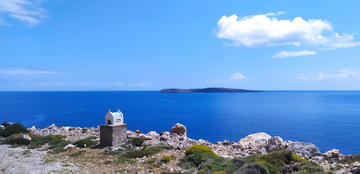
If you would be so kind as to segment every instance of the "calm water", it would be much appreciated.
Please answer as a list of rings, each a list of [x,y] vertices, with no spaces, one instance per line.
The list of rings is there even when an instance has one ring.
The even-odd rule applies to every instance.
[[[323,152],[333,148],[339,148],[344,154],[360,153],[360,92],[279,92],[245,93],[176,93],[172,94],[155,92],[117,92],[0,92],[0,121],[7,121],[19,122],[27,126],[46,127],[52,123],[70,126],[92,127],[102,124],[104,120],[104,116],[108,109],[114,110],[119,107],[125,115],[125,121],[128,125],[128,129],[133,130],[139,129],[144,132],[152,130],[159,131],[168,131],[178,121],[188,127],[188,137],[197,139],[202,138],[214,142],[225,139],[236,141],[249,134],[259,132],[266,132],[273,136],[280,136],[287,139],[314,143]]]

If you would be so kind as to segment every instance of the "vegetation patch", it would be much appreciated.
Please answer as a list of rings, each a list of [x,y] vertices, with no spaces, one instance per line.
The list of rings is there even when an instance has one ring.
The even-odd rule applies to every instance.
[[[18,145],[26,145],[30,144],[30,140],[24,139],[23,137],[24,135],[28,135],[29,134],[19,133],[15,133],[17,134],[13,134],[6,138],[5,142],[6,144],[15,145],[15,144]]]
[[[120,156],[115,162],[116,164],[131,163],[135,163],[135,161],[134,160],[124,156]]]
[[[165,156],[160,159],[160,160],[162,163],[166,163],[170,162],[172,158],[169,156]]]
[[[14,123],[14,124],[9,125],[4,128],[5,129],[0,129],[0,136],[7,137],[8,137],[14,134],[21,133],[29,133],[29,131],[22,125],[18,123]]]
[[[95,140],[96,138],[95,136],[91,136],[77,141],[73,144],[76,145],[78,147],[82,148],[91,147],[98,144],[99,143]]]
[[[85,151],[81,151],[83,150],[76,152],[69,155],[71,157],[76,157],[80,156],[85,153]]]
[[[228,174],[237,173],[248,173],[271,174],[279,174],[286,169],[290,169],[292,171],[300,172],[299,174],[303,173],[312,174],[325,174],[322,168],[318,165],[314,163],[309,162],[301,157],[287,150],[274,152],[268,154],[260,155],[254,155],[243,158],[236,158],[229,160],[223,158],[218,156],[209,148],[205,146],[201,145],[194,145],[187,149],[185,153],[185,158],[181,161],[179,165],[185,168],[197,167],[199,174],[203,173],[204,174],[220,172]]]
[[[142,138],[139,138],[135,137],[137,138],[132,138],[130,141],[131,144],[138,147],[142,146],[142,145],[144,141]]]

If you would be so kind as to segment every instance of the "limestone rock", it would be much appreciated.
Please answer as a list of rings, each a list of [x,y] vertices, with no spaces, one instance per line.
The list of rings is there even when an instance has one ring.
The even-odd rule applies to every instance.
[[[51,124],[48,128],[49,129],[57,129],[57,126],[55,124]]]
[[[325,153],[324,152],[325,157],[330,158],[338,158],[342,155],[341,154],[338,149],[334,149],[330,150]]]
[[[24,134],[23,136],[22,134],[22,139],[30,142],[32,140],[30,136],[28,134]]]
[[[156,138],[160,136],[157,132],[153,131],[151,131],[146,134],[146,135],[151,137]]]
[[[29,132],[35,132],[37,130],[35,126],[33,126],[27,130],[31,131]]]
[[[2,125],[0,125],[0,129],[3,129],[6,128]]]
[[[186,137],[187,135],[187,130],[185,126],[179,123],[175,123],[177,124],[171,128],[171,133],[177,134],[181,136]]]
[[[239,143],[245,147],[253,146],[255,145],[257,146],[266,145],[268,140],[272,137],[271,136],[263,132],[259,133],[251,134],[240,140]]]
[[[321,155],[320,151],[319,150],[315,145],[311,143],[297,142],[292,142],[288,144],[288,149],[294,153],[296,153],[302,156],[303,157],[308,158],[312,158],[312,157]]]
[[[76,147],[76,146],[72,144],[69,144],[67,145],[62,149],[66,150],[75,149]]]

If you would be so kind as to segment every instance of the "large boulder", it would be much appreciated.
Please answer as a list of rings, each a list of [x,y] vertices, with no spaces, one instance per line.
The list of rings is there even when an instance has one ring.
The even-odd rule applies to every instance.
[[[269,139],[268,138],[267,146],[266,144],[265,148],[267,151],[268,152],[279,151],[284,149],[285,147],[285,145],[282,138],[277,136],[276,136],[274,137],[273,137]]]
[[[340,158],[338,157],[342,156],[339,150],[337,149],[333,149],[331,150],[330,150],[325,153],[324,154],[325,157],[328,158]]]
[[[257,146],[264,145],[264,147],[267,143],[267,142],[271,137],[271,136],[263,132],[258,133],[252,134],[251,134],[240,140],[239,143],[245,147],[247,146],[251,146],[255,145]]]
[[[176,123],[175,126],[174,125],[171,129],[171,133],[173,134],[177,134],[183,137],[186,137],[187,135],[187,130],[185,126],[179,123]]]
[[[312,158],[312,157],[321,155],[321,153],[318,148],[314,144],[310,143],[298,142],[291,142],[287,144],[289,146],[286,148],[294,153],[301,155],[303,157],[308,158]]]

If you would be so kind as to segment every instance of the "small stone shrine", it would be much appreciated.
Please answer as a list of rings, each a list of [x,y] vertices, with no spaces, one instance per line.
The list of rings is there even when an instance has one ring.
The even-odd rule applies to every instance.
[[[125,143],[127,138],[126,132],[127,126],[124,122],[124,117],[122,112],[118,109],[118,111],[112,113],[110,109],[105,116],[105,124],[101,126],[100,127],[100,145],[105,146],[115,146],[120,145]]]

